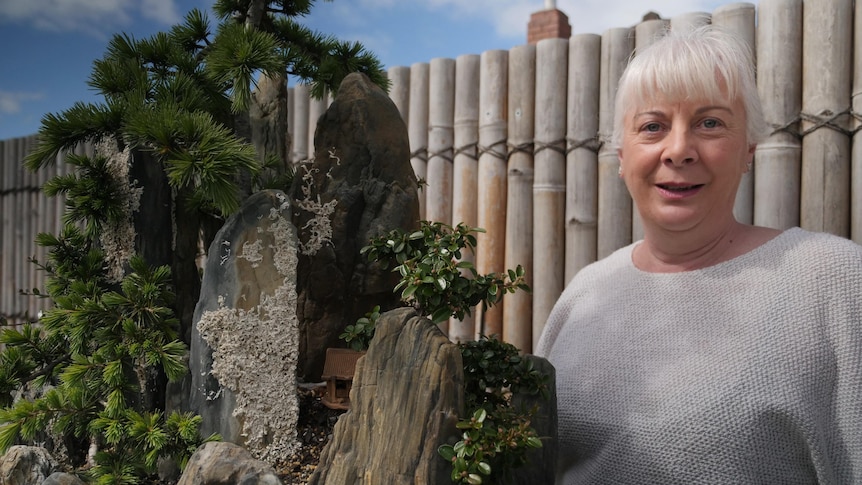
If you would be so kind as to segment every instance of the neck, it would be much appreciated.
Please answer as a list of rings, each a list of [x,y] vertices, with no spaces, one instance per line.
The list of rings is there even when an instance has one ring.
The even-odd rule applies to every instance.
[[[752,227],[738,222],[731,218],[726,224],[704,231],[693,230],[682,232],[669,231],[658,228],[644,228],[645,232],[643,243],[636,247],[633,256],[633,262],[640,269],[651,272],[677,272],[695,270],[714,265],[750,251],[747,235]]]

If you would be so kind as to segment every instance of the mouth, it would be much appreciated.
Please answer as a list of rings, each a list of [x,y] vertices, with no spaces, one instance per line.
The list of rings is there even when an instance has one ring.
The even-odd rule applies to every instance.
[[[677,200],[686,198],[697,194],[704,185],[705,184],[655,184],[664,198],[671,200]]]
[[[657,184],[655,185],[661,189],[673,192],[685,192],[698,189],[704,186],[701,184],[684,185],[674,184]]]

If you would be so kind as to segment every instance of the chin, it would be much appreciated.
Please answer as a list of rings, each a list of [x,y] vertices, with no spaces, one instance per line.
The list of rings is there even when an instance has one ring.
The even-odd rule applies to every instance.
[[[665,212],[649,218],[644,218],[644,224],[651,224],[656,227],[667,231],[678,232],[688,231],[697,227],[702,220],[697,214],[687,210],[675,210],[669,213]]]

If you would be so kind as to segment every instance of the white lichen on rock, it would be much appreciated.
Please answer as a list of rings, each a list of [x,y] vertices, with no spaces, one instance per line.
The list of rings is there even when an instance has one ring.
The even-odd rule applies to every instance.
[[[261,229],[272,234],[266,240],[273,241],[264,248],[260,238],[257,244],[250,244],[242,250],[243,257],[253,264],[260,264],[267,250],[271,252],[274,269],[284,278],[283,283],[271,294],[262,294],[258,306],[248,309],[226,307],[224,299],[220,297],[218,310],[204,312],[197,325],[199,332],[213,350],[212,375],[235,395],[236,405],[233,414],[241,424],[246,447],[259,459],[273,463],[283,462],[297,450],[296,431],[299,408],[296,390],[296,370],[298,351],[298,322],[295,309],[297,297],[295,283],[297,256],[296,248],[290,243],[296,237],[289,237],[290,223],[282,213],[288,213],[286,201],[281,209],[270,212],[268,227]]]
[[[300,251],[305,255],[315,255],[325,244],[331,244],[332,232],[332,222],[331,218],[337,204],[337,198],[323,204],[319,194],[313,199],[312,195],[314,184],[314,175],[319,169],[308,164],[301,165],[305,172],[302,177],[302,199],[296,201],[297,207],[311,213],[312,217],[301,229],[309,234],[305,240],[300,242]],[[329,157],[335,159],[339,165],[341,160],[335,155],[334,151],[330,151]]]
[[[258,239],[253,242],[246,241],[243,245],[241,251],[237,256],[237,258],[245,259],[250,262],[252,267],[256,268],[263,259],[261,252],[262,248],[262,244],[260,239]],[[262,229],[258,228],[260,232]]]
[[[124,278],[124,267],[133,255],[135,250],[134,243],[136,234],[133,222],[133,214],[138,211],[143,188],[137,185],[137,181],[129,180],[129,173],[131,158],[131,149],[127,146],[123,151],[119,151],[117,142],[112,138],[106,138],[99,141],[95,147],[95,154],[106,159],[107,174],[112,184],[115,193],[119,194],[123,215],[120,219],[104,222],[100,235],[100,243],[104,252],[108,275],[111,281],[118,282]]]

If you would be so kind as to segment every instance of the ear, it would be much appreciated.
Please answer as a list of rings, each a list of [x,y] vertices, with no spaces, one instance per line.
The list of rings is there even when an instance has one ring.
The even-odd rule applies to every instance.
[[[617,155],[619,162],[619,178],[623,178],[624,169],[623,168],[623,161],[624,157],[623,156],[623,152],[621,148],[617,148]]]
[[[754,158],[755,153],[757,145],[753,144],[749,146],[747,155],[745,160],[746,164],[746,173],[750,171]]]

